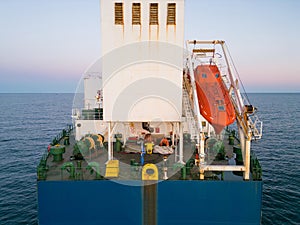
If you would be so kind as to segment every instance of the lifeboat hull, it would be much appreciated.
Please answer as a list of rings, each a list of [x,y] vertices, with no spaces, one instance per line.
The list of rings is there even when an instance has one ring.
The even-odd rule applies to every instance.
[[[235,121],[236,117],[234,108],[229,95],[228,90],[225,85],[220,75],[220,71],[216,65],[201,65],[196,67],[195,74],[195,79],[199,105],[201,114],[213,127],[216,133],[218,134],[227,126],[231,124]]]

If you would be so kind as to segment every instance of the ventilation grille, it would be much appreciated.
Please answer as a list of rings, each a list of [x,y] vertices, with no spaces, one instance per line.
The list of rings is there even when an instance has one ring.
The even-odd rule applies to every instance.
[[[141,4],[139,3],[133,3],[132,6],[132,24],[135,25],[140,25],[141,23]]]
[[[118,25],[122,25],[124,24],[123,15],[123,3],[115,3],[115,24]]]
[[[168,3],[167,19],[167,25],[176,25],[176,3]]]
[[[150,19],[149,24],[152,25],[158,25],[158,3],[150,3]]]

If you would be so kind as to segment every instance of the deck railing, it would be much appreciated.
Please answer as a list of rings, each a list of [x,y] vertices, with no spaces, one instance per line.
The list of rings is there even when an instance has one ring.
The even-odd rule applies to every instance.
[[[52,141],[49,145],[48,147],[43,154],[39,164],[37,168],[37,176],[38,180],[45,180],[46,178],[46,174],[49,168],[48,168],[47,164],[47,160],[49,156],[49,153],[50,147],[59,144],[64,138],[69,137],[69,136],[73,129],[74,128],[72,124],[68,124],[66,128],[61,131]]]
[[[84,109],[75,109],[75,107],[72,111],[72,116],[74,119],[85,120],[103,120],[103,108]]]

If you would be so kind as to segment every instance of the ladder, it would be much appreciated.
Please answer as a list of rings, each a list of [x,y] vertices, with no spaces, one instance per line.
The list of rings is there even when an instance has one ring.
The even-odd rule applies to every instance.
[[[184,112],[187,124],[191,135],[191,139],[193,140],[197,140],[199,132],[199,128],[198,128],[197,124],[191,104],[187,89],[186,88],[184,84],[183,85],[183,104]]]
[[[259,120],[258,116],[256,115],[252,115],[254,116],[249,116],[250,130],[251,128],[252,134],[252,140],[260,140],[262,137],[262,132],[263,122]]]

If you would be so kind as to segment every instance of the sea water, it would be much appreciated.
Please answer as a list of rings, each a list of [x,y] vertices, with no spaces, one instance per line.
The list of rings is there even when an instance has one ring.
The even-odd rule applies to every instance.
[[[73,94],[0,94],[0,224],[37,224],[38,207],[37,203],[36,168],[42,155],[51,141],[67,124],[71,123],[71,114]],[[252,104],[258,107],[259,116],[264,123],[263,139],[252,143],[252,147],[259,159],[263,169],[263,178],[264,182],[263,193],[262,224],[300,224],[300,190],[299,186],[300,182],[300,94],[248,94],[249,98]],[[59,207],[59,200],[56,205]]]

